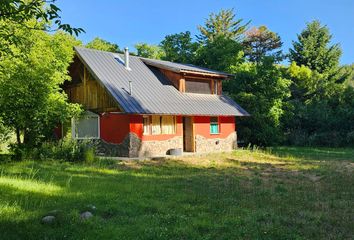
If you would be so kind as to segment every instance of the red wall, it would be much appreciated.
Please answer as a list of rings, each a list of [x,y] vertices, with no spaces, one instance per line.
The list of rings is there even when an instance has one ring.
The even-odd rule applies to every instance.
[[[205,137],[206,138],[227,138],[231,133],[235,131],[236,127],[235,126],[235,117],[219,117],[220,124],[219,127],[219,134],[210,134],[210,117],[200,116],[195,116],[194,119],[195,135],[200,135]]]
[[[110,113],[106,113],[100,116],[100,137],[107,142],[112,143],[122,143],[125,138],[128,134],[130,130],[129,127],[129,115],[119,114]]]
[[[100,135],[102,139],[108,142],[113,143],[121,143],[125,138],[129,132],[135,133],[138,137],[144,141],[161,141],[170,139],[176,136],[183,136],[183,125],[181,116],[177,116],[177,129],[176,134],[147,135],[143,135],[143,115],[131,115],[108,113],[106,113],[100,116]],[[210,117],[200,116],[194,117],[194,122],[195,134],[204,136],[206,138],[224,138],[228,137],[231,133],[235,131],[235,117],[220,117],[220,134],[210,134]]]

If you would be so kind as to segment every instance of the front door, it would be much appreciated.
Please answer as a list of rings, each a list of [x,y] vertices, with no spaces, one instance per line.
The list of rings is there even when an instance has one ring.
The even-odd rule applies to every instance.
[[[187,152],[194,152],[195,150],[195,141],[194,132],[193,121],[193,117],[183,117],[183,137],[184,151]]]

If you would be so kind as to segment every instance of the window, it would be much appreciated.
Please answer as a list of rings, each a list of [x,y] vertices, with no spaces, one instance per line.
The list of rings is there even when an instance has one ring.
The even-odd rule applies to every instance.
[[[176,132],[176,126],[175,117],[173,116],[162,116],[161,118],[162,134],[175,134]]]
[[[190,79],[186,78],[185,85],[185,92],[194,93],[208,94],[212,94],[211,82],[210,80],[196,79]]]
[[[210,117],[210,133],[213,134],[219,134],[219,118],[217,117]]]
[[[150,133],[150,117],[148,116],[144,116],[143,119],[143,134],[145,135],[149,135]]]
[[[85,114],[78,119],[72,119],[72,137],[76,139],[98,139],[100,134],[99,129],[99,115],[95,114],[91,112],[86,112]]]
[[[159,116],[152,116],[151,127],[152,132],[151,130],[151,132],[153,135],[157,135],[161,134],[161,117]]]
[[[176,132],[176,117],[174,116],[157,116],[153,115],[155,116],[147,116],[143,118],[143,131],[144,135],[148,135],[150,134],[154,135],[167,134],[175,134]]]

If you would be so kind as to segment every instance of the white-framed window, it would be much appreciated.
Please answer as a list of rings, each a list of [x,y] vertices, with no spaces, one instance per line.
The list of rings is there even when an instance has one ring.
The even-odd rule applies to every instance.
[[[99,139],[100,137],[100,119],[99,115],[88,111],[87,110],[84,114],[77,119],[73,118],[72,121],[72,137],[75,139]]]

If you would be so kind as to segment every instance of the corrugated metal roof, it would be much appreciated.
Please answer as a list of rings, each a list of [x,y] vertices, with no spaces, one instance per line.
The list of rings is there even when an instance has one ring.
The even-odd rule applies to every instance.
[[[167,61],[152,59],[145,58],[141,58],[142,61],[148,65],[157,67],[173,71],[174,72],[196,72],[200,73],[221,75],[227,77],[233,75],[224,72],[212,70],[207,68],[200,67],[190,64],[186,64],[178,63]]]
[[[91,73],[111,94],[126,113],[145,114],[160,114],[183,115],[207,115],[212,116],[216,115],[233,116],[248,116],[249,114],[231,99],[223,95],[215,95],[187,93],[179,92],[161,72],[157,68],[145,65],[143,61],[138,57],[130,56],[130,66],[131,70],[127,70],[125,67],[117,58],[119,56],[124,59],[122,54],[107,52],[79,47],[75,48],[78,56],[88,68]],[[132,81],[132,95],[129,94],[129,81]]]

